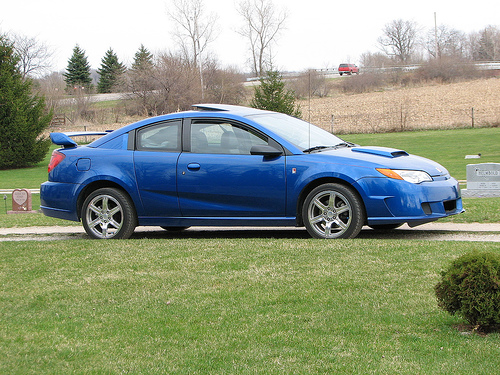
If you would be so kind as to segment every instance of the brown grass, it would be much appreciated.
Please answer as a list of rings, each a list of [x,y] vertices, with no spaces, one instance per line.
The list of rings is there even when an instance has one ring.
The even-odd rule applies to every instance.
[[[391,89],[380,92],[357,94],[338,94],[331,97],[300,101],[304,119],[309,120],[313,123],[336,133],[364,133],[424,129],[432,129],[462,127],[472,127],[472,113],[474,108],[474,126],[498,126],[500,122],[500,78],[491,78],[466,82],[447,84],[437,84],[426,86],[409,88]]]

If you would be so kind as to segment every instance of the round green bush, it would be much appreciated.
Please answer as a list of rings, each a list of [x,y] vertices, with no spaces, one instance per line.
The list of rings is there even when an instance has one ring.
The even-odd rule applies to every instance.
[[[477,326],[488,326],[500,324],[500,254],[473,252],[462,256],[452,262],[449,268],[441,273],[442,279],[435,287],[435,291],[439,307],[453,315],[461,316],[471,324]]]

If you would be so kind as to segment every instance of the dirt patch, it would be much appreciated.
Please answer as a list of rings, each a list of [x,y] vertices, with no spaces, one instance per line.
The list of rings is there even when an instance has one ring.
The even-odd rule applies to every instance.
[[[492,333],[500,333],[500,325],[482,326],[476,326],[468,324],[457,324],[453,326],[453,327],[460,332],[460,333],[465,335],[470,334],[476,334],[480,336],[485,337]]]
[[[500,78],[491,78],[466,82],[397,89],[390,89],[380,92],[345,95],[339,95],[332,97],[300,101],[304,119],[335,133],[366,133],[420,129],[435,129],[471,126],[474,118],[474,126],[498,126],[500,122]],[[349,79],[354,77],[345,77]]]

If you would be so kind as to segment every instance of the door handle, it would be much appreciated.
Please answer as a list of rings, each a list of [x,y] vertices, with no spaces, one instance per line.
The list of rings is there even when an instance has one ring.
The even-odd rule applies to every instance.
[[[201,167],[202,166],[198,163],[189,163],[187,166],[188,169],[194,171],[199,170]]]

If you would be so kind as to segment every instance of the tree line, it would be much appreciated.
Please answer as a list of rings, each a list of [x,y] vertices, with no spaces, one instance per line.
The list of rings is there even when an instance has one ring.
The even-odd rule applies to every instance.
[[[379,67],[391,65],[418,63],[435,59],[452,59],[466,61],[500,61],[500,28],[490,25],[477,32],[466,33],[446,25],[435,25],[433,29],[426,30],[413,21],[398,19],[386,24],[382,30],[382,34],[377,41],[380,52],[373,53],[367,52],[360,56],[360,64],[365,67]]]

